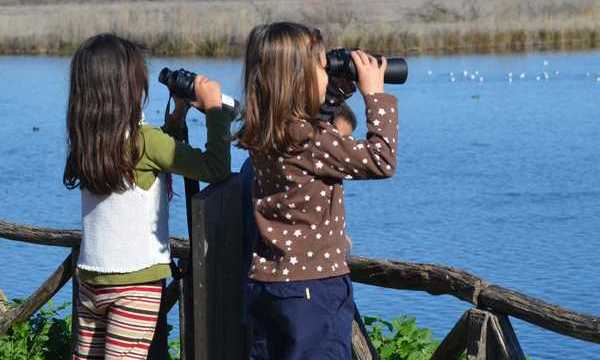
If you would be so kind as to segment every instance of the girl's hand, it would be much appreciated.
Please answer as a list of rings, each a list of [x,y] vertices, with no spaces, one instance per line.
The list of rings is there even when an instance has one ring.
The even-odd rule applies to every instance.
[[[221,87],[219,83],[215,81],[208,80],[207,76],[201,75],[197,75],[194,81],[194,87],[196,95],[196,102],[191,102],[192,105],[205,111],[212,108],[219,108],[222,106],[221,99]]]
[[[175,104],[175,108],[173,112],[173,117],[180,120],[186,119],[185,118],[190,107],[190,104],[186,101],[177,97],[174,96],[173,99]]]
[[[382,93],[384,90],[384,76],[387,65],[387,61],[385,57],[381,58],[382,63],[380,66],[376,58],[360,50],[352,51],[351,55],[356,68],[359,82],[358,86],[363,96],[376,93]]]

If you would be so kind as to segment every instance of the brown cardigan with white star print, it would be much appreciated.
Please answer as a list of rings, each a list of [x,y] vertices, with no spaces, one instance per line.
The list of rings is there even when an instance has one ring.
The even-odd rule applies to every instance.
[[[290,155],[259,154],[251,152],[252,161],[256,174],[253,189],[254,212],[261,239],[254,249],[250,278],[266,282],[293,281],[325,278],[347,274],[349,270],[346,262],[347,242],[345,238],[345,215],[342,183],[344,179],[379,179],[393,176],[396,166],[396,149],[398,132],[396,98],[391,95],[380,93],[365,96],[368,133],[366,140],[355,140],[351,136],[342,137],[331,123],[321,122],[315,127],[306,122],[298,122],[294,131],[304,139],[299,150]]]

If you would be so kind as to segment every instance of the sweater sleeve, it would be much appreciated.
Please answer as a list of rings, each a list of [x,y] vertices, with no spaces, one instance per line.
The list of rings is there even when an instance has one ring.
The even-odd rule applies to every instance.
[[[328,177],[340,179],[373,179],[390,177],[395,173],[396,165],[396,150],[398,133],[397,110],[397,102],[395,96],[379,93],[365,97],[367,126],[368,130],[365,140],[356,140],[350,136],[345,137],[341,135],[333,125],[323,122],[318,127],[312,141],[312,154],[298,159],[299,165],[313,171],[316,176]]]
[[[144,132],[144,153],[157,171],[172,172],[193,179],[211,183],[221,181],[229,177],[231,170],[230,139],[230,125],[232,118],[228,112],[217,109],[209,109],[206,114],[207,137],[206,150],[202,151],[189,145],[176,141],[159,129],[153,128]]]

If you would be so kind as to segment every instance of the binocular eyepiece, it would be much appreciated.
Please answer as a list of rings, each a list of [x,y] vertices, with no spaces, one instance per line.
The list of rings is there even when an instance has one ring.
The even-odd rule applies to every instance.
[[[354,81],[358,81],[358,76],[354,62],[351,56],[352,49],[340,48],[328,51],[326,54],[327,63],[326,68],[328,75],[336,77],[342,77]],[[403,84],[406,82],[408,74],[408,69],[406,61],[402,58],[396,57],[387,58],[387,68],[385,72],[384,81],[385,83],[394,84]],[[381,65],[381,55],[373,55],[378,61]]]

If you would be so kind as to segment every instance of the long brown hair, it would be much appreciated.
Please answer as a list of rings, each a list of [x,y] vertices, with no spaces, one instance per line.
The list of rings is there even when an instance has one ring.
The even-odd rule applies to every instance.
[[[142,109],[148,95],[148,82],[147,71],[141,46],[111,34],[99,34],[84,41],[73,56],[70,73],[70,88],[66,121],[68,137],[67,141],[68,153],[63,178],[63,182],[68,189],[79,187],[101,195],[126,190],[128,186],[134,183],[134,168],[140,155],[137,145]]]
[[[237,136],[238,146],[261,153],[285,153],[299,145],[297,140],[289,130],[293,123],[302,120],[312,122],[318,113],[320,105],[316,66],[324,49],[322,37],[318,30],[309,28],[303,25],[287,22],[279,22],[266,25],[259,25],[252,30],[247,41],[244,70],[245,109],[243,114],[244,124]]]

